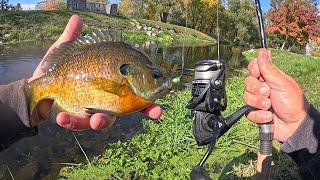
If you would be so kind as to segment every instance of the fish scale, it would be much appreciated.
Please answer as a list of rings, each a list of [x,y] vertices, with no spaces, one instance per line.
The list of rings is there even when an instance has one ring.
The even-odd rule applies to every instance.
[[[45,75],[29,83],[26,90],[30,100],[30,115],[32,116],[37,106],[42,100],[49,99],[55,100],[53,107],[57,112],[64,111],[79,116],[87,116],[97,112],[104,112],[113,115],[124,115],[139,111],[149,105],[164,94],[171,86],[170,79],[166,79],[155,65],[145,53],[123,42],[107,41],[101,34],[98,36],[86,36],[74,42],[63,44],[53,50],[45,60],[43,69],[48,70]],[[36,125],[43,121],[38,119],[31,118],[32,125]]]

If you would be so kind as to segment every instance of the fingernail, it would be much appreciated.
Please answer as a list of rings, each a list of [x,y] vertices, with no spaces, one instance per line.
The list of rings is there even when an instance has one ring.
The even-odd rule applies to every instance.
[[[266,108],[269,107],[269,101],[265,100],[266,101],[262,101],[262,106]]]
[[[61,124],[61,125],[65,126],[70,124],[70,117],[65,117],[61,122],[60,120]]]
[[[261,58],[265,60],[269,60],[268,53],[267,49],[263,48],[264,49],[261,49],[260,53],[261,51],[260,55],[260,59]]]
[[[260,94],[264,95],[268,94],[268,87],[264,86],[260,88]]]

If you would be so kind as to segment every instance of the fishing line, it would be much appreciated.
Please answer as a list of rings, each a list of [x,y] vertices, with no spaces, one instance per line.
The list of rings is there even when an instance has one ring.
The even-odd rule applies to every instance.
[[[181,78],[183,76],[184,72],[185,58],[185,54],[184,56],[185,52],[185,46],[183,41],[182,54],[182,63],[181,68],[182,70],[179,78]]]
[[[220,4],[218,1],[217,5],[216,16],[217,23],[216,27],[217,35],[217,42],[218,40],[217,44],[218,48],[217,46],[217,58],[219,62],[220,58],[220,37],[219,22],[219,10]]]
[[[181,72],[179,76],[172,79],[172,82],[175,84],[179,84],[183,75],[184,75],[184,73],[185,67],[184,69],[185,63],[185,39],[186,41],[185,37],[187,25],[187,20],[186,22],[186,27],[184,29],[184,34],[182,46],[182,50],[181,63]]]

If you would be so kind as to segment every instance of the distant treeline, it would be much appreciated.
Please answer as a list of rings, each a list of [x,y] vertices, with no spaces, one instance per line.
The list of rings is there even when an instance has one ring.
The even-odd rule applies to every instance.
[[[265,14],[269,39],[269,45],[273,47],[291,48],[296,47],[301,50],[309,41],[316,42],[316,38],[319,37],[319,18],[315,0],[271,0],[271,9]],[[122,0],[120,4],[120,12],[124,15],[130,17],[151,19],[189,27],[208,34],[212,36],[216,36],[217,26],[216,13],[218,0]],[[254,1],[250,0],[225,0],[219,2],[219,7],[220,21],[219,23],[221,36],[226,40],[245,47],[257,47],[259,44],[259,31],[255,8]]]

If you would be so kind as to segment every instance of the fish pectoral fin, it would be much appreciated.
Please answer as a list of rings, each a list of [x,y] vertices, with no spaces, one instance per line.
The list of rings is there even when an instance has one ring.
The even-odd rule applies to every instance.
[[[98,88],[96,89],[102,90],[109,93],[119,96],[123,95],[122,94],[122,85],[113,81],[102,78],[94,78],[89,81],[92,83],[93,87]]]
[[[92,115],[96,113],[102,113],[114,116],[115,115],[116,115],[114,112],[102,109],[95,108],[91,108],[85,107],[86,110],[85,111],[86,113]]]

